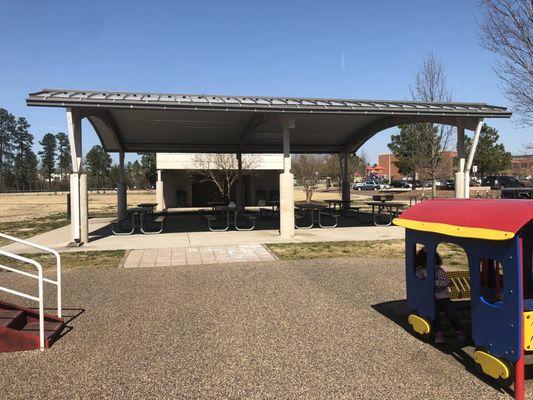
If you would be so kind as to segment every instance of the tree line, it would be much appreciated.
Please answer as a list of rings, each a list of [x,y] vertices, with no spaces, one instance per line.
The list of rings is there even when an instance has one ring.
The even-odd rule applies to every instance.
[[[64,133],[46,134],[39,143],[43,149],[37,153],[41,157],[40,161],[33,150],[34,142],[34,135],[29,131],[30,125],[25,117],[16,117],[7,110],[0,108],[0,190],[35,190],[42,189],[43,181],[42,176],[51,177],[50,165],[57,163],[65,177],[70,167],[70,157],[67,137]],[[53,147],[54,151],[50,152]]]
[[[108,153],[99,145],[95,145],[87,153],[83,162],[88,178],[88,186],[91,188],[115,188],[119,179],[119,166],[113,162]],[[154,187],[157,179],[156,161],[154,153],[142,153],[140,161],[136,160],[132,162],[127,162],[124,168],[126,186],[130,189],[144,189]]]
[[[15,116],[6,109],[0,108],[0,191],[66,190],[69,186],[69,175],[72,171],[71,157],[68,137],[64,132],[46,133],[38,143],[41,147],[35,154],[34,149],[34,136],[30,131],[30,125],[26,118]],[[113,163],[111,158],[100,145],[94,145],[83,158],[83,164],[88,176],[88,188],[115,188],[119,178],[119,166]],[[155,154],[151,153],[141,154],[141,161],[136,160],[125,165],[125,178],[127,186],[131,188],[146,188],[154,185],[157,178],[155,159]]]

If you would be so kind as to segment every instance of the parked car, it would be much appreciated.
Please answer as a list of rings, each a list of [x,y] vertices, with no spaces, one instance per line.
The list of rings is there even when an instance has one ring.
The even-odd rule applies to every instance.
[[[475,177],[471,177],[470,180],[470,186],[481,186],[482,183],[480,178]]]
[[[377,181],[365,181],[367,182],[363,182],[354,189],[358,190],[378,190],[381,188],[379,182]]]
[[[500,190],[504,188],[520,187],[524,187],[524,184],[519,181],[513,176],[488,176],[482,179],[482,186],[489,186],[493,189]]]
[[[357,182],[353,184],[352,187],[353,190],[361,190],[358,188],[364,184],[364,182],[363,182]]]
[[[442,189],[449,190],[454,190],[455,188],[455,180],[453,179],[447,179],[442,181],[440,186]]]
[[[390,186],[393,188],[399,188],[408,189],[412,188],[412,184],[409,182],[402,180],[394,180],[393,182],[392,180]]]

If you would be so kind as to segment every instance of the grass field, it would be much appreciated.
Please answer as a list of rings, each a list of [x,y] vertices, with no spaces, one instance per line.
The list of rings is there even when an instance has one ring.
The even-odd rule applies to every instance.
[[[102,268],[117,268],[125,254],[125,250],[111,250],[109,251],[66,252],[61,253],[61,263],[63,271],[78,269],[97,267]],[[54,256],[45,253],[27,255],[21,254],[38,262],[42,265],[44,270],[55,269],[56,265],[56,260]],[[25,265],[25,263],[5,257],[0,255],[0,263],[8,266],[30,271],[35,271],[34,266]]]
[[[64,226],[68,224],[66,209],[67,194],[39,193],[0,195],[0,232],[22,238],[26,238]],[[111,217],[116,215],[116,207],[117,195],[113,191],[105,193],[89,193],[89,217]],[[144,191],[133,191],[128,193],[128,206],[132,207],[143,202],[155,202],[155,193],[148,193]],[[0,244],[5,244],[5,241],[0,240]]]
[[[334,242],[299,243],[277,244],[267,244],[268,247],[278,258],[286,260],[321,258],[337,258],[341,257],[352,258],[404,258],[405,250],[405,244],[404,240],[387,240],[385,241],[356,241]],[[438,246],[438,252],[442,255],[444,265],[450,267],[457,269],[468,269],[468,265],[466,255],[463,249],[455,245],[447,243],[444,243]]]
[[[66,204],[67,198],[66,194],[40,193],[0,195],[0,221],[5,222],[17,222],[54,215],[62,213],[66,213]],[[107,192],[105,193],[89,193],[89,211],[91,216],[102,215],[113,215],[116,211],[117,196],[116,192]],[[128,206],[132,207],[142,202],[155,202],[155,193],[148,193],[145,191],[128,191]]]

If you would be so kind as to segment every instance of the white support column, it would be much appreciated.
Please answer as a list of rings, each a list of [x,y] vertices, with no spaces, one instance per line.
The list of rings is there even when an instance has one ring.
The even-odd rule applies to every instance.
[[[457,126],[457,150],[458,166],[458,170],[455,174],[455,198],[464,198],[464,179],[465,157],[464,129],[464,127],[460,121]]]
[[[88,240],[88,213],[87,211],[88,205],[86,177],[81,178],[82,166],[82,143],[81,120],[81,115],[78,109],[67,108],[66,112],[69,141],[71,151],[72,167],[72,173],[70,179],[71,209],[71,219],[72,241],[81,244]]]
[[[480,132],[483,125],[483,121],[484,120],[480,119],[476,128],[467,161],[466,162],[464,173],[464,197],[469,199],[470,185],[470,173],[472,166],[474,157],[477,147],[479,140]]]
[[[70,218],[71,222],[71,237],[72,241],[78,243],[81,241],[80,232],[80,207],[79,209],[80,201],[79,173],[72,173],[70,176],[70,206],[71,214]]]
[[[237,207],[240,209],[244,209],[245,205],[244,198],[243,181],[242,170],[242,153],[238,152],[236,155],[238,167],[238,173],[236,185],[236,199]]]
[[[79,186],[80,194],[79,198],[80,210],[80,243],[88,243],[89,241],[88,211],[88,203],[87,180],[87,174],[83,173],[79,175]]]
[[[125,180],[124,162],[125,154],[121,151],[119,154],[119,174],[117,186],[117,216],[119,220],[126,217],[127,205],[127,190]]]
[[[156,208],[157,211],[161,211],[165,209],[166,208],[164,196],[164,183],[162,179],[162,171],[157,169],[156,195],[156,201],[158,204]]]
[[[290,129],[294,127],[294,122],[289,120],[283,120],[283,143],[284,165],[284,172],[280,176],[280,236],[287,238],[293,237],[295,232],[294,209],[294,177],[291,171],[290,135]]]
[[[341,169],[342,177],[341,189],[342,201],[342,212],[345,214],[349,212],[350,206],[350,202],[351,198],[350,191],[351,189],[349,179],[349,172],[348,168],[349,162],[349,153],[345,153],[341,156],[342,158],[342,171]]]

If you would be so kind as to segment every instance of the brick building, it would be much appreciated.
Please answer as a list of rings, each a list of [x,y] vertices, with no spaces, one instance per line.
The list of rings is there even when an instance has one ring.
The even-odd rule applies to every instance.
[[[392,180],[401,179],[406,177],[400,173],[396,164],[398,160],[393,154],[380,154],[378,157],[378,164],[383,167],[383,175],[387,178],[390,176]],[[457,156],[457,151],[445,151],[442,153],[444,160],[444,167],[442,173],[439,174],[439,178],[449,178],[453,177],[454,173],[454,160]],[[417,177],[420,179],[426,179],[430,176],[423,176],[426,175],[422,173]]]
[[[533,176],[533,154],[528,155],[517,155],[512,157],[511,164],[511,169],[505,172],[511,175],[518,177],[529,177]]]

